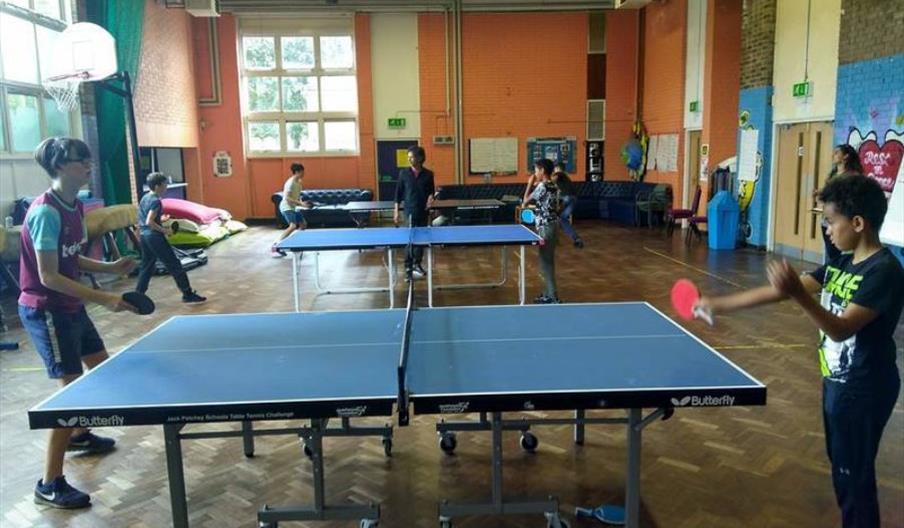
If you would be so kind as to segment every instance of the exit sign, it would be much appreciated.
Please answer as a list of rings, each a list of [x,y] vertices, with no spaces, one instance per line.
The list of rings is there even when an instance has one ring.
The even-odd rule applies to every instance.
[[[806,81],[805,82],[797,83],[793,85],[792,92],[793,97],[807,97],[812,95],[812,82]]]
[[[388,118],[388,128],[393,129],[402,129],[406,127],[406,118]]]
[[[692,112],[698,112],[699,106],[699,101],[693,101],[689,103],[689,111]]]

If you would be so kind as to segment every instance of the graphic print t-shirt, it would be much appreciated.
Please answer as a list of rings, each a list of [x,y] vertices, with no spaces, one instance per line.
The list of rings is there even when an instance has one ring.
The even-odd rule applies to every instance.
[[[538,228],[548,225],[557,221],[559,195],[558,190],[554,184],[550,182],[541,182],[536,187],[529,198],[537,203],[537,213],[535,216],[535,224]]]
[[[87,242],[87,231],[83,220],[84,214],[83,205],[77,198],[73,204],[68,204],[53,191],[48,190],[37,197],[28,209],[21,235],[20,249],[20,289],[19,304],[29,307],[64,312],[76,312],[83,306],[83,302],[78,298],[48,288],[41,283],[37,260],[37,253],[47,251],[55,251],[57,255],[58,273],[77,282],[80,278],[79,256]]]
[[[841,315],[851,302],[877,312],[878,316],[853,336],[842,342],[835,342],[821,331],[818,350],[821,372],[824,377],[846,384],[850,388],[868,388],[875,382],[883,380],[896,371],[895,359],[896,351],[893,335],[904,305],[904,268],[886,247],[861,262],[853,264],[853,254],[844,254],[809,274],[823,285],[820,304],[835,315]]]

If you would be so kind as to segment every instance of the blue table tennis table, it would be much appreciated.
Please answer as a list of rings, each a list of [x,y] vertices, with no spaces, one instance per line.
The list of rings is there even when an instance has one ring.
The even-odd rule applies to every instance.
[[[617,423],[626,426],[628,451],[625,507],[627,527],[638,528],[642,429],[679,408],[766,404],[765,386],[647,303],[607,303],[599,304],[424,308],[411,311],[396,309],[341,312],[179,316],[173,318],[29,411],[29,427],[163,425],[174,527],[188,527],[181,441],[194,438],[243,437],[246,455],[253,455],[253,435],[300,435],[313,462],[314,505],[302,507],[263,507],[257,514],[261,526],[272,527],[285,520],[357,519],[364,528],[378,525],[379,505],[334,506],[325,504],[322,437],[376,434],[391,446],[392,427],[351,427],[349,419],[364,416],[389,417],[396,411],[400,425],[408,425],[409,414],[479,413],[482,419],[469,424],[437,423],[438,433],[467,429],[492,431],[492,488],[490,501],[473,504],[440,503],[438,521],[443,528],[452,527],[452,518],[471,515],[537,513],[545,516],[548,528],[564,527],[556,498],[518,502],[504,499],[502,485],[502,430],[528,429],[531,425]],[[573,418],[523,419],[502,414],[536,410],[580,411]],[[242,422],[241,430],[182,432],[185,425],[210,422]],[[251,421],[310,420],[303,428],[253,429]],[[596,409],[626,409],[625,418],[591,418],[584,413]],[[304,335],[303,342],[279,336]]]
[[[277,245],[279,249],[292,252],[292,270],[295,311],[301,311],[300,262],[303,251],[315,252],[314,269],[315,287],[322,293],[343,293],[388,292],[390,309],[395,306],[396,273],[394,267],[394,250],[407,248],[409,244],[425,248],[427,259],[427,280],[428,306],[433,306],[433,293],[435,289],[453,289],[503,286],[508,280],[508,259],[507,246],[519,246],[519,304],[525,304],[525,246],[539,244],[541,239],[535,232],[522,225],[503,224],[499,225],[419,227],[383,227],[360,229],[311,229],[296,231]],[[362,250],[367,249],[384,249],[387,255],[388,287],[326,288],[320,283],[319,252],[338,250]],[[501,246],[501,275],[498,281],[487,283],[460,283],[434,286],[434,247]]]

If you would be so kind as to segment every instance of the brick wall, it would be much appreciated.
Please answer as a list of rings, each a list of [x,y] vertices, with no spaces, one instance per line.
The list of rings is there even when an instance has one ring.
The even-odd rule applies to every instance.
[[[844,64],[904,53],[904,10],[900,0],[842,0],[842,11],[839,50],[839,63]]]
[[[679,136],[677,171],[669,172],[649,170],[644,181],[671,184],[675,202],[680,204],[682,199],[681,176],[683,172],[684,158],[683,110],[687,7],[685,0],[650,4],[645,10],[643,95],[642,102],[642,120],[649,135],[675,134]]]
[[[904,159],[904,36],[904,13],[898,0],[843,0],[839,47],[839,65],[837,73],[834,139],[836,144],[846,143],[858,150],[865,173],[876,179],[888,194],[894,186]],[[892,246],[893,251],[904,264],[904,248]]]
[[[193,72],[193,40],[191,32],[191,17],[183,10],[165,8],[156,2],[148,1],[145,6],[140,62],[134,89],[134,102],[139,145],[146,146],[185,147],[192,148],[198,146],[198,113]]]
[[[749,0],[743,4],[742,23],[741,85],[742,89],[772,85],[774,51],[775,41],[776,0]]]

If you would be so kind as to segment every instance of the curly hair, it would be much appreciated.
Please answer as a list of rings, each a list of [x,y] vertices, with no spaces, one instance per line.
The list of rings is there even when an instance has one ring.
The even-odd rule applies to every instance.
[[[884,220],[888,205],[884,192],[878,183],[873,179],[862,175],[857,174],[841,176],[831,179],[819,193],[818,199],[825,204],[831,204],[841,214],[850,219],[859,216],[866,219],[872,229],[878,233]]]

